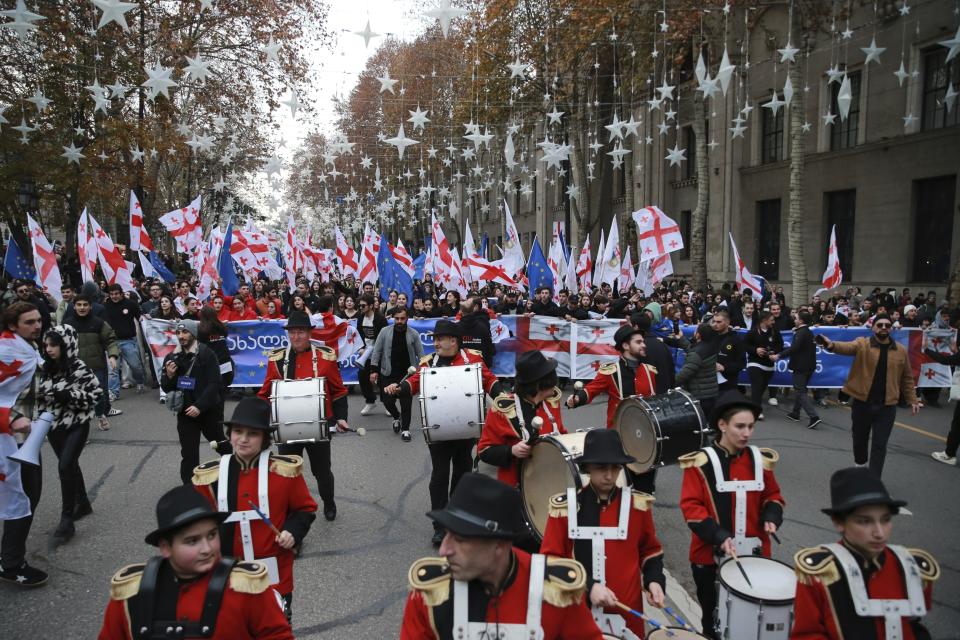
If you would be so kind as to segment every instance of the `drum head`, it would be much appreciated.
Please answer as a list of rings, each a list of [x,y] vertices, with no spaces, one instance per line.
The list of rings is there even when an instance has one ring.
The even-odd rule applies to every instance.
[[[740,561],[753,586],[747,583],[733,558],[726,560],[719,568],[719,579],[728,590],[752,602],[775,603],[790,603],[795,599],[796,577],[794,570],[786,564],[768,558],[753,556],[743,556]]]
[[[706,637],[697,633],[678,627],[662,627],[662,628],[649,632],[646,637],[650,640],[681,640],[706,640]],[[668,636],[668,631],[672,634]]]
[[[628,465],[631,470],[638,473],[646,472],[656,464],[658,447],[657,436],[658,429],[651,416],[647,404],[639,398],[632,397],[622,401],[618,407],[614,419],[615,427],[621,437],[625,451],[637,461]]]
[[[531,457],[524,461],[521,468],[520,488],[527,519],[542,539],[548,516],[550,498],[554,495],[565,492],[568,487],[580,488],[583,482],[576,465],[569,459],[582,454],[585,432],[555,435],[540,437],[532,448]]]

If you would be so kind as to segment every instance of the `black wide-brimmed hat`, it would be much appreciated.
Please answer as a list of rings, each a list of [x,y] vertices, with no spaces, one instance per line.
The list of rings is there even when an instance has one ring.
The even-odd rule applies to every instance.
[[[599,428],[587,431],[584,441],[583,452],[575,461],[579,464],[604,464],[623,465],[637,461],[634,457],[628,455],[624,450],[621,438],[618,432],[612,429]]]
[[[516,373],[515,377],[518,382],[531,382],[544,377],[555,371],[557,367],[557,360],[544,356],[542,352],[535,350],[522,353],[517,356],[515,365]]]
[[[231,514],[215,511],[207,500],[190,485],[181,485],[165,493],[159,500],[156,507],[157,529],[145,536],[145,542],[153,546],[157,546],[161,538],[166,534],[171,533],[200,520],[207,519],[215,520],[219,525]]]
[[[643,335],[643,332],[639,329],[628,323],[619,328],[614,335],[614,346],[617,350],[621,350],[621,346],[624,342],[628,342],[632,337],[634,335]]]
[[[286,330],[293,329],[312,329],[313,327],[309,315],[303,311],[297,310],[292,310],[288,316],[285,328]]]
[[[712,429],[717,430],[720,417],[727,411],[732,408],[739,407],[751,411],[756,419],[762,411],[760,406],[754,403],[737,390],[729,390],[720,395],[715,404],[709,419],[709,424]]]
[[[462,334],[457,323],[446,319],[439,319],[436,323],[432,333],[435,338],[439,336],[445,336],[462,337]]]
[[[276,427],[270,424],[271,407],[270,403],[256,396],[249,396],[240,400],[234,410],[230,420],[225,420],[224,424],[228,429],[233,426],[237,426],[267,431],[273,431]]]
[[[907,505],[905,501],[892,499],[881,479],[866,467],[852,467],[839,470],[832,475],[830,483],[831,501],[831,507],[822,509],[827,515],[841,515],[852,511],[861,506],[874,505],[888,505],[894,513],[899,513],[899,508]]]
[[[526,534],[526,525],[522,517],[522,505],[519,492],[514,488],[493,478],[477,473],[470,472],[462,476],[445,508],[428,512],[427,516],[449,531],[459,536],[516,540]]]

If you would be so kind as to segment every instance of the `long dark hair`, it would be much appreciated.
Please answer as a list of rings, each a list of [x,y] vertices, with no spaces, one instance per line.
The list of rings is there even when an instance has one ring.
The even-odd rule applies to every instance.
[[[199,310],[199,325],[198,332],[211,337],[225,337],[228,332],[226,325],[217,318],[217,313],[212,307],[204,306]]]
[[[557,386],[559,382],[557,374],[554,371],[538,379],[527,382],[517,382],[515,386],[515,392],[522,398],[532,397],[541,391],[553,388]]]
[[[67,347],[62,335],[56,331],[48,331],[43,338],[44,348],[47,341],[48,341],[60,347],[60,357],[56,360],[51,359],[47,353],[45,348],[40,349],[44,360],[44,369],[47,374],[51,376],[55,376],[67,370],[69,365],[69,361],[67,351]]]

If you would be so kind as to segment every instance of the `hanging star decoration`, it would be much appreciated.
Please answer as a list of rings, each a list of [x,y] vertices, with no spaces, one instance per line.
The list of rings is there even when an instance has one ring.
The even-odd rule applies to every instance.
[[[511,72],[510,79],[516,78],[517,77],[524,78],[527,70],[530,65],[526,63],[521,63],[517,57],[513,63],[507,65]]]
[[[732,120],[734,126],[728,130],[731,132],[731,139],[741,138],[745,137],[743,135],[747,128],[743,126],[744,120],[739,114],[737,117]]]
[[[554,106],[552,111],[547,113],[546,115],[548,119],[548,124],[560,124],[560,120],[564,112],[559,112],[556,108],[556,106]]]
[[[678,144],[676,142],[674,147],[670,149],[668,155],[664,158],[669,161],[671,166],[679,166],[681,161],[686,161],[686,149],[680,149]]]
[[[158,62],[151,69],[146,69],[149,79],[140,85],[148,88],[148,100],[154,100],[157,95],[162,95],[169,100],[169,89],[179,84],[170,78],[173,69],[163,67]]]
[[[887,48],[877,47],[875,35],[874,36],[869,47],[861,47],[861,50],[867,55],[863,66],[867,66],[871,62],[881,63],[879,55],[880,56]]]
[[[899,87],[902,87],[905,80],[909,78],[910,74],[906,70],[902,59],[898,70],[892,74],[898,79]]]
[[[113,84],[108,86],[111,92],[111,99],[122,98],[126,95],[130,88],[122,84],[119,79]]]
[[[943,98],[942,101],[945,107],[947,114],[949,114],[953,108],[953,104],[957,98],[958,94],[955,90],[952,82],[948,84],[947,89]]]
[[[279,103],[289,107],[291,112],[291,118],[296,118],[297,111],[298,111],[301,105],[299,99],[297,90],[291,86],[291,96],[286,100]]]
[[[420,142],[409,138],[405,134],[403,125],[401,122],[397,136],[391,138],[385,139],[386,143],[396,147],[398,151],[400,160],[403,159],[405,149]]]
[[[72,143],[68,146],[63,146],[64,152],[61,156],[65,158],[68,164],[73,163],[77,164],[79,166],[81,160],[85,157],[82,152],[82,148],[78,148]]]
[[[125,14],[133,9],[139,7],[137,3],[124,2],[117,0],[90,0],[102,13],[96,30],[98,30],[114,21],[126,32],[129,28],[125,18]]]
[[[273,36],[271,35],[267,44],[263,48],[263,52],[265,53],[267,62],[278,62],[278,54],[281,48],[281,45],[276,43]]]
[[[945,64],[949,62],[960,53],[960,27],[958,27],[956,34],[950,39],[937,43],[941,46],[948,48],[948,50],[945,61]]]
[[[131,162],[138,162],[142,164],[144,161],[145,151],[141,150],[138,144],[130,148],[131,158]]]
[[[787,75],[783,89],[784,102],[784,106],[789,106],[791,102],[794,91],[791,79],[789,75]]]
[[[604,125],[604,128],[607,129],[610,135],[608,142],[612,142],[616,139],[622,139],[624,134],[623,127],[624,129],[624,122],[620,120],[618,114],[614,112],[613,121],[608,125]]]
[[[801,126],[802,133],[807,133],[811,132],[812,124],[808,122],[804,122]]]
[[[372,31],[371,28],[369,19],[368,18],[365,28],[361,31],[354,31],[353,33],[358,36],[362,37],[364,40],[365,48],[369,48],[369,43],[372,38],[379,37],[381,34]]]
[[[796,64],[795,56],[799,51],[799,49],[792,46],[792,44],[788,41],[786,47],[777,50],[781,56],[780,61],[780,65],[788,61]]]
[[[667,84],[666,78],[664,78],[663,84],[659,87],[656,88],[656,90],[660,95],[661,100],[673,100],[673,92],[676,86],[671,86]]]
[[[630,118],[627,122],[623,123],[624,139],[625,140],[631,136],[638,137],[638,129],[641,125],[643,121],[636,121],[632,113],[631,112]]]
[[[451,6],[450,0],[441,0],[440,4],[437,8],[424,12],[427,17],[438,20],[444,38],[448,37],[449,28],[452,21],[469,13],[466,10],[455,8]]]
[[[39,113],[43,112],[48,108],[52,101],[45,96],[39,88],[38,88],[30,98],[26,99],[35,105]]]
[[[834,125],[837,115],[829,111],[822,117],[824,126],[830,125]]]
[[[7,28],[13,30],[21,41],[25,41],[29,32],[37,30],[38,26],[32,23],[47,19],[39,14],[32,12],[27,9],[23,0],[17,0],[15,8],[11,10],[6,10],[0,11],[0,15],[5,17],[12,18],[12,21],[0,24],[0,27]]]
[[[430,111],[426,110],[421,110],[419,104],[418,104],[415,111],[408,111],[411,117],[406,120],[413,124],[414,131],[423,130],[426,123],[431,122],[427,115]]]
[[[852,100],[851,83],[849,77],[845,74],[836,98],[841,122],[846,121]]]
[[[183,68],[184,74],[204,85],[207,77],[210,73],[209,67],[211,63],[203,60],[199,52],[195,58],[186,57],[187,66]]]
[[[571,200],[578,200],[579,196],[580,188],[572,184],[567,187],[566,192],[567,197]]]
[[[904,125],[904,130],[911,128],[918,119],[910,111],[906,116],[902,118]]]
[[[779,110],[785,103],[784,101],[780,99],[775,90],[774,92],[773,90],[771,100],[768,102],[763,104],[762,107],[770,109],[774,117],[776,116]]]
[[[392,94],[394,94],[394,87],[398,80],[392,79],[389,75],[389,71],[386,71],[384,75],[375,79],[380,82],[380,87],[379,92],[382,93],[388,91]]]

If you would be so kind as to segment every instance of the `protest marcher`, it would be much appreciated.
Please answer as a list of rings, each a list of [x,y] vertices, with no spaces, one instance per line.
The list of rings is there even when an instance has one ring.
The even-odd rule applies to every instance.
[[[356,327],[364,342],[364,362],[358,374],[358,379],[361,392],[364,397],[365,403],[360,412],[362,416],[371,415],[375,409],[377,399],[374,383],[371,382],[371,374],[370,361],[376,341],[380,333],[387,324],[386,318],[379,312],[377,303],[372,295],[363,295],[359,301],[359,310],[360,316]]]
[[[785,357],[789,357],[789,367],[792,372],[792,382],[794,393],[794,406],[787,416],[792,421],[799,421],[801,407],[808,417],[807,429],[814,429],[821,421],[816,409],[808,393],[808,385],[816,369],[816,345],[809,324],[813,321],[811,316],[808,312],[804,311],[797,314],[797,322],[791,346],[771,356],[771,360],[776,361]]]
[[[128,364],[137,392],[141,394],[145,382],[144,371],[137,342],[137,322],[141,314],[140,305],[129,298],[125,297],[122,288],[116,284],[108,287],[108,297],[104,302],[104,319],[113,330],[116,336],[119,358],[117,365],[111,369],[109,379],[109,390],[111,403],[120,398],[122,363]]]
[[[96,413],[98,420],[98,429],[107,430],[111,427],[108,418],[122,414],[121,410],[111,406],[108,390],[109,386],[108,379],[109,371],[118,368],[119,349],[113,329],[107,322],[93,314],[93,306],[86,294],[79,294],[74,298],[73,313],[66,316],[65,324],[73,327],[77,333],[79,348],[79,358],[94,373],[105,392],[101,395],[96,408]]]
[[[370,383],[378,385],[381,391],[381,400],[393,420],[393,431],[400,434],[404,442],[411,442],[410,425],[412,414],[412,398],[408,395],[403,395],[398,398],[384,391],[386,387],[399,382],[406,376],[409,367],[417,366],[424,354],[422,343],[419,334],[407,326],[408,314],[407,309],[398,307],[394,311],[393,316],[394,322],[383,328],[377,337],[367,367],[370,371]],[[396,406],[399,399],[400,409]]]

